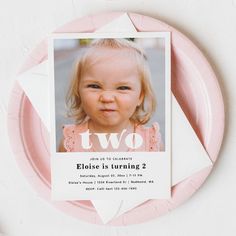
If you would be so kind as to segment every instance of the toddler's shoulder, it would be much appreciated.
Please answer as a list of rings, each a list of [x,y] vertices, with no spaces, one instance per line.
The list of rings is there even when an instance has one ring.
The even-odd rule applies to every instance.
[[[75,127],[78,125],[72,124],[66,124],[62,126],[63,132],[64,137],[68,137],[66,136],[73,134],[77,128]]]
[[[82,124],[66,124],[62,126],[64,136],[66,136],[74,134],[78,132],[79,132],[79,133],[85,129],[85,125],[84,123]]]
[[[140,130],[144,133],[153,133],[160,132],[160,127],[158,123],[157,122],[153,122],[151,126],[143,126],[145,125],[140,126]]]
[[[74,124],[67,124],[62,126],[63,130],[63,136],[64,142],[63,140],[64,147],[67,152],[71,152],[75,151],[78,147],[77,148],[77,143],[78,135],[83,132],[84,132],[85,126],[85,124],[78,124],[80,125]]]
[[[74,149],[75,135],[76,125],[74,124],[67,124],[62,126],[63,130],[63,141],[64,149],[68,152],[72,152]]]

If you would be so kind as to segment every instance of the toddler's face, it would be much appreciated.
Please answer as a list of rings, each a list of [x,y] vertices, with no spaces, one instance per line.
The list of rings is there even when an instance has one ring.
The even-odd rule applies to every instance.
[[[80,82],[79,91],[81,98],[82,106],[86,114],[90,117],[91,121],[98,126],[107,128],[109,127],[113,128],[130,123],[130,119],[135,111],[137,106],[141,104],[143,97],[141,93],[141,83],[138,72],[137,63],[134,59],[128,52],[128,50],[122,49],[103,49],[102,54],[96,57],[82,77]]]

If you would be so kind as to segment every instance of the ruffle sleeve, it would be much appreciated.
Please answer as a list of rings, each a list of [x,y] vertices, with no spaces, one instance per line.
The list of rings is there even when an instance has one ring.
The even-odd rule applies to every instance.
[[[149,151],[161,151],[162,147],[162,140],[159,126],[160,125],[156,122],[151,125],[153,126],[149,128]]]
[[[63,129],[64,142],[63,142],[65,150],[68,152],[73,152],[75,149],[75,125],[65,125],[64,124]]]

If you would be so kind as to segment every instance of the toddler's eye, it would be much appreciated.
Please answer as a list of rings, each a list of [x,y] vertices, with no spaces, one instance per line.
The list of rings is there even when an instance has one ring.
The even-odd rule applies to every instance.
[[[130,90],[132,89],[128,86],[120,86],[116,89],[121,90]]]
[[[101,87],[97,84],[89,84],[88,83],[87,88],[100,89]]]

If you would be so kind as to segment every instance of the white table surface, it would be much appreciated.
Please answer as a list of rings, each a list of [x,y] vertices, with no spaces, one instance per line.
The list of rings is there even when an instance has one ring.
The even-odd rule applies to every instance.
[[[11,0],[5,1],[1,0],[0,5],[0,148],[0,234],[12,236],[54,236],[68,236],[73,235],[92,236],[97,235],[108,236],[150,236],[154,235],[169,236],[189,236],[210,235],[218,236],[225,235],[230,236],[236,235],[236,132],[234,119],[236,115],[236,0],[137,0],[42,0],[38,1],[32,0]],[[125,227],[114,227],[91,225],[71,217],[56,209],[40,198],[28,183],[17,166],[8,141],[6,122],[6,115],[10,91],[14,81],[14,76],[26,57],[35,46],[39,42],[54,29],[75,18],[89,14],[113,10],[134,12],[151,16],[167,22],[187,35],[204,53],[212,65],[218,77],[225,101],[226,113],[226,127],[224,141],[219,158],[212,173],[200,190],[184,204],[168,214],[160,218],[144,224]]]

